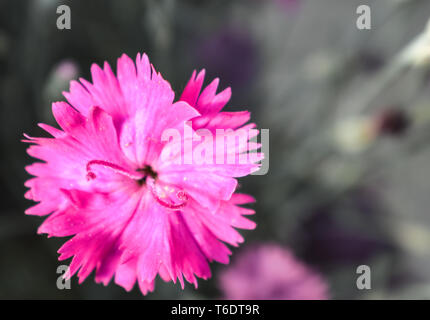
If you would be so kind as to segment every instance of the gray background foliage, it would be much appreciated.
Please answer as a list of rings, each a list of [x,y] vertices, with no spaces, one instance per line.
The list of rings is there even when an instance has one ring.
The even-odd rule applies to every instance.
[[[43,0],[26,1],[0,0],[0,298],[109,299],[143,298],[136,286],[130,294],[114,284],[105,287],[95,284],[91,275],[81,286],[72,279],[72,290],[56,289],[57,250],[65,239],[51,239],[35,234],[42,219],[24,215],[24,210],[32,204],[23,198],[25,180],[29,177],[22,168],[32,162],[20,140],[24,132],[36,136],[42,134],[36,122],[54,123],[50,111],[50,102],[61,99],[60,92],[68,86],[55,78],[55,65],[68,58],[79,66],[81,76],[89,80],[90,63],[108,61],[112,66],[123,52],[135,57],[138,52],[146,52],[155,66],[172,85],[178,96],[194,68],[206,67],[210,78],[220,76],[222,88],[231,86],[234,93],[228,110],[249,109],[258,127],[270,129],[270,172],[264,176],[251,176],[241,180],[241,190],[257,197],[255,221],[259,224],[256,230],[242,232],[246,239],[244,247],[258,242],[275,242],[290,248],[300,258],[324,276],[329,284],[331,297],[337,299],[430,298],[430,257],[429,178],[430,98],[429,67],[404,68],[377,94],[372,93],[398,53],[423,30],[430,15],[430,2],[425,0],[302,0],[297,6],[283,7],[280,0],[186,0],[122,0],[65,1]],[[353,154],[340,150],[332,138],[333,128],[347,119],[361,116],[372,117],[385,108],[402,109],[412,120],[408,130],[401,135],[378,138],[366,150]],[[158,281],[155,292],[144,298],[165,299],[219,298],[222,294],[217,287],[217,275],[227,266],[212,264],[213,278],[207,281],[200,280],[197,292],[189,284],[183,292],[179,286]],[[355,268],[363,263],[372,268],[372,291],[358,291],[355,285]],[[356,28],[356,7],[368,3],[372,10],[372,31],[361,31]],[[61,4],[69,5],[72,12],[72,29],[60,31],[56,27],[56,7]],[[233,261],[242,248],[233,248]]]

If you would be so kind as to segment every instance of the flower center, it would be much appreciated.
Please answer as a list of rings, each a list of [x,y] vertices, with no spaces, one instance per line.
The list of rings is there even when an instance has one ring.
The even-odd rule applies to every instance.
[[[187,193],[183,190],[163,183],[158,179],[158,175],[151,166],[145,165],[144,167],[133,172],[116,164],[107,161],[99,160],[90,160],[86,166],[87,174],[86,176],[88,181],[96,179],[96,174],[90,169],[94,166],[101,166],[112,170],[116,173],[120,174],[137,181],[140,186],[146,184],[151,192],[152,195],[159,204],[172,210],[178,210],[184,207],[187,203],[189,199]]]

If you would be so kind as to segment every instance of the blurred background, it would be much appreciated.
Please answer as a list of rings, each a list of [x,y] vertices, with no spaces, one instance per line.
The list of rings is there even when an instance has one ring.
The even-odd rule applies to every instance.
[[[213,276],[209,281],[200,280],[198,291],[188,284],[183,292],[178,285],[157,281],[155,292],[143,297],[136,286],[130,293],[112,283],[107,287],[96,284],[92,275],[80,286],[73,277],[70,290],[57,290],[57,250],[66,239],[49,239],[35,233],[43,219],[23,214],[32,202],[24,199],[24,181],[29,178],[23,167],[34,161],[25,153],[26,145],[20,141],[24,132],[34,136],[44,135],[37,122],[52,123],[51,102],[63,99],[60,92],[68,89],[69,80],[83,77],[90,80],[90,64],[108,61],[112,66],[123,52],[134,58],[138,52],[146,52],[154,65],[172,85],[178,97],[194,69],[206,68],[209,80],[219,76],[221,88],[231,86],[234,95],[226,110],[252,110],[252,122],[270,131],[270,169],[268,175],[241,178],[241,191],[252,194],[256,199],[254,220],[258,225],[255,231],[240,231],[246,240],[240,248],[233,248],[232,265],[236,265],[242,254],[261,244],[270,243],[290,251],[300,263],[319,275],[327,287],[330,299],[430,299],[430,169],[430,32],[426,29],[430,14],[430,1],[424,0],[125,0],[62,1],[50,0],[0,0],[0,298],[105,299],[215,299],[229,296],[220,280],[231,266],[212,263]],[[57,6],[67,4],[71,10],[71,30],[57,30]],[[371,9],[371,30],[357,29],[357,6],[367,4]],[[358,265],[368,265],[371,269],[371,290],[357,290]],[[275,289],[269,298],[281,298]]]

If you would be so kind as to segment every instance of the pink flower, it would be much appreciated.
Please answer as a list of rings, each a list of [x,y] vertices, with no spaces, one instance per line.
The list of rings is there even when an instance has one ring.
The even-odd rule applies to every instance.
[[[216,92],[219,82],[218,78],[214,80],[200,93],[203,83],[205,75],[205,70],[203,70],[196,76],[195,70],[193,73],[181,96],[180,100],[188,103],[199,111],[200,115],[192,120],[193,129],[207,129],[214,133],[215,133],[216,129],[236,129],[240,127],[250,120],[250,111],[230,112],[220,112],[229,100],[231,96],[231,91],[230,87],[217,94]],[[251,129],[256,125],[252,124],[246,128]]]
[[[181,146],[187,138],[182,135],[179,142],[163,140],[163,132],[174,129],[182,133],[190,122],[193,129],[239,128],[249,120],[249,112],[234,113],[220,112],[230,98],[229,88],[216,95],[218,79],[201,91],[205,72],[200,72],[196,81],[194,73],[180,100],[174,103],[174,93],[169,84],[150,64],[147,56],[138,54],[135,64],[126,54],[118,59],[116,78],[107,62],[102,69],[94,64],[91,69],[93,83],[81,79],[70,83],[70,92],[63,93],[69,103],[57,102],[53,104],[53,114],[62,131],[45,124],[39,125],[54,138],[33,138],[26,135],[26,142],[33,143],[28,149],[28,154],[43,161],[29,165],[26,169],[34,177],[24,184],[30,188],[25,197],[40,203],[25,211],[29,215],[48,216],[37,232],[57,237],[74,236],[59,249],[59,261],[73,257],[68,276],[77,273],[80,283],[95,269],[95,281],[107,285],[113,277],[118,285],[130,291],[137,281],[143,294],[154,289],[154,279],[158,274],[165,281],[179,281],[184,288],[184,278],[197,286],[196,276],[207,280],[211,275],[208,262],[215,261],[228,264],[231,252],[223,242],[236,246],[244,240],[234,228],[255,229],[255,223],[243,217],[254,212],[240,206],[254,201],[250,195],[234,193],[237,185],[236,177],[245,176],[258,169],[257,161],[263,157],[258,152],[245,163],[238,164],[208,163],[187,165],[177,161],[185,156],[186,150]],[[260,146],[247,140],[258,133],[253,124],[242,127],[249,135],[245,142],[236,142],[235,156],[247,151],[256,149]],[[225,154],[232,151],[226,147]]]
[[[238,300],[319,300],[328,298],[327,286],[320,276],[310,270],[293,256],[291,252],[276,245],[272,244],[266,244],[249,248],[238,257],[236,262],[223,272],[220,277],[220,286],[226,299]]]

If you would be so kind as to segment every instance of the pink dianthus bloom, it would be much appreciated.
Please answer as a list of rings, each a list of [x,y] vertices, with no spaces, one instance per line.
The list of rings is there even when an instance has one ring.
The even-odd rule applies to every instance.
[[[328,298],[328,294],[327,285],[321,277],[295,258],[291,252],[277,245],[271,244],[265,244],[251,247],[241,254],[234,263],[227,268],[219,277],[220,285],[226,299],[239,300],[323,300]]]
[[[204,71],[193,75],[178,102],[174,102],[174,91],[149,62],[147,55],[138,54],[135,64],[126,54],[117,60],[117,77],[106,62],[102,68],[94,64],[91,69],[93,84],[83,79],[70,83],[70,92],[63,93],[68,102],[55,102],[52,107],[54,116],[62,131],[45,124],[40,124],[53,138],[35,138],[27,136],[25,141],[32,144],[28,149],[28,154],[43,161],[29,165],[25,170],[35,177],[24,183],[30,189],[24,196],[39,203],[26,211],[29,215],[48,216],[37,232],[46,233],[50,237],[72,237],[59,250],[61,260],[72,258],[67,276],[77,275],[81,283],[95,268],[95,281],[107,285],[114,276],[115,282],[130,291],[137,280],[143,295],[154,289],[154,282],[157,275],[166,281],[180,282],[183,289],[185,279],[197,287],[197,277],[206,279],[211,276],[209,261],[228,263],[231,252],[223,242],[236,246],[244,240],[234,228],[255,229],[255,223],[243,217],[255,211],[239,206],[255,201],[250,195],[234,193],[237,185],[236,177],[245,176],[258,169],[262,154],[257,152],[245,163],[225,163],[181,164],[186,151],[178,146],[178,141],[166,141],[162,139],[164,131],[175,129],[181,132],[187,127],[197,136],[199,128],[213,133],[218,129],[233,129],[223,135],[228,136],[242,128],[250,134],[246,139],[237,141],[235,151],[225,148],[221,158],[233,151],[236,157],[245,152],[257,150],[260,145],[247,141],[258,134],[254,124],[244,125],[249,119],[249,112],[220,112],[230,98],[230,88],[216,94],[218,82],[217,78],[202,91]],[[179,145],[187,138],[182,136]]]

